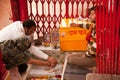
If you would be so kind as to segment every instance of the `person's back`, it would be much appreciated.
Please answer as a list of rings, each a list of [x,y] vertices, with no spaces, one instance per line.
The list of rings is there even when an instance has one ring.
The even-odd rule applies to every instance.
[[[21,21],[17,21],[5,27],[1,30],[0,31],[0,42],[1,42],[5,40],[14,39],[15,37],[14,36],[19,34],[19,33],[23,32],[22,26],[22,22]]]

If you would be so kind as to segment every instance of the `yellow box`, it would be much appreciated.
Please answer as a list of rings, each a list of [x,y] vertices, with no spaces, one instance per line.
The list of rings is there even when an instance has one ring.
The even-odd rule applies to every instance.
[[[59,30],[59,35],[60,45],[60,49],[63,51],[86,51],[87,49],[87,44],[86,37],[89,31],[88,29],[84,29],[79,27],[60,27]]]

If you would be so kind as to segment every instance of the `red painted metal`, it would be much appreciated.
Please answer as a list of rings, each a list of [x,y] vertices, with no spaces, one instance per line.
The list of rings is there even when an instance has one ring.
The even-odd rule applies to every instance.
[[[18,5],[19,11],[20,20],[23,21],[29,18],[28,15],[28,9],[27,4],[27,0],[18,0],[19,5],[18,3],[19,7]]]
[[[12,20],[15,21],[20,20],[19,11],[18,0],[10,0],[12,13]]]
[[[97,37],[97,64],[98,68],[97,66],[98,73],[107,74],[118,74],[116,75],[120,74],[120,69],[117,67],[119,67],[120,55],[119,47],[120,41],[119,43],[120,39],[120,17],[117,16],[120,16],[120,9],[119,4],[120,6],[120,1],[118,0],[100,0],[102,1],[96,0],[98,1],[96,3],[99,8],[99,4],[102,3],[102,7],[103,7],[105,8],[101,8],[97,9],[96,14],[97,16],[96,17]]]
[[[20,20],[23,21],[29,18],[28,15],[28,9],[27,4],[27,0],[10,0],[12,12],[13,20],[14,21]]]
[[[94,5],[95,5],[95,0],[28,0],[28,7],[30,8],[29,13],[29,17],[30,19],[34,19],[36,21],[37,25],[37,27],[38,27],[36,32],[37,32],[39,38],[39,33],[41,33],[48,32],[48,33],[52,30],[58,30],[60,23],[62,18],[76,18],[80,16],[84,17],[88,17],[88,14],[85,12],[89,12],[87,10]],[[36,6],[35,10],[37,11],[35,12],[33,12],[33,2],[35,7]],[[86,6],[83,4],[87,3],[87,7],[83,7]],[[80,12],[80,8],[82,7],[82,9]],[[40,6],[42,8],[37,8]],[[40,13],[39,11],[41,11],[41,15]],[[92,3],[92,5],[89,4]],[[81,7],[79,6],[82,5]],[[87,14],[84,14],[85,13]]]
[[[116,24],[116,51],[115,51],[117,55],[116,56],[116,61],[117,59],[116,66],[116,71],[115,69],[116,73],[116,74],[120,74],[120,63],[119,65],[120,59],[120,0],[117,0],[116,5],[117,5],[116,8],[116,14],[117,12],[116,17],[116,21],[117,19]]]
[[[116,12],[115,10],[116,14],[116,20],[115,18],[116,22],[116,23],[115,27],[116,25],[115,30],[116,34],[115,32],[116,36],[115,34],[115,43],[116,41],[115,48],[115,54],[117,54],[115,57],[116,62],[115,63],[115,69],[116,73],[115,71],[116,74],[120,74],[120,71],[119,66],[120,68],[119,63],[119,57],[120,59],[119,54],[120,56],[119,52],[120,53],[119,49],[120,51],[119,47],[120,49],[119,43],[120,45],[120,1],[116,1],[116,5],[115,3],[116,7],[115,6]]]

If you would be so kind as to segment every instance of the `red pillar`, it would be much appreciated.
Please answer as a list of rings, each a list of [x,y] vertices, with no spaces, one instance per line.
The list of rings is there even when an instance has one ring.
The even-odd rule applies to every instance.
[[[12,20],[15,21],[20,20],[19,11],[18,0],[10,0],[12,13]]]
[[[119,66],[120,68],[119,62],[120,64],[120,23],[119,25],[120,21],[120,0],[113,0],[113,2],[108,0],[101,0],[99,3],[99,0],[97,0],[97,6],[99,6],[95,9],[97,10],[96,15],[96,27],[97,37],[96,35],[97,39],[96,38],[97,42],[97,65],[98,73],[103,74],[109,74],[120,75],[120,70]],[[102,3],[103,3],[100,8],[99,4]]]
[[[19,10],[20,16],[20,20],[23,21],[27,19],[28,19],[28,13],[27,0],[18,0],[19,4]]]
[[[13,17],[13,21],[21,20],[22,21],[26,19],[28,19],[28,13],[27,0],[10,0],[11,4],[11,8]]]

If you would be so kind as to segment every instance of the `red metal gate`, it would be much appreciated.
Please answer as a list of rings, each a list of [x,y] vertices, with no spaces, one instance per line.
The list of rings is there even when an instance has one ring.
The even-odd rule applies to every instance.
[[[55,29],[55,30],[59,28],[60,24],[62,18],[75,18],[79,16],[86,17],[88,17],[87,11],[90,7],[95,5],[95,0],[28,0],[28,9],[29,17],[30,19],[34,19],[36,22],[38,27],[36,32],[39,34],[40,32],[45,33],[43,32],[47,32],[49,33],[50,31]]]
[[[120,67],[119,69],[120,65],[119,63],[120,61],[120,0],[97,0],[97,3],[96,1],[97,6],[100,6],[101,4],[102,7],[97,8],[96,14],[97,16],[96,21],[97,19],[96,23],[97,21],[96,25],[97,29],[96,33],[97,31],[97,68],[99,73],[110,74],[120,74]]]
[[[12,11],[14,15],[13,14],[13,19],[14,21],[18,20],[22,20],[22,21],[28,18],[29,15],[29,18],[34,20],[36,22],[37,26],[37,31],[36,31],[39,35],[39,33],[50,32],[51,28],[52,30],[56,29],[55,30],[59,28],[60,24],[62,18],[75,18],[79,16],[86,17],[88,17],[88,8],[89,8],[95,5],[95,2],[96,0],[11,0],[12,10]],[[27,3],[25,2],[27,1]],[[27,5],[29,6],[26,6]]]

